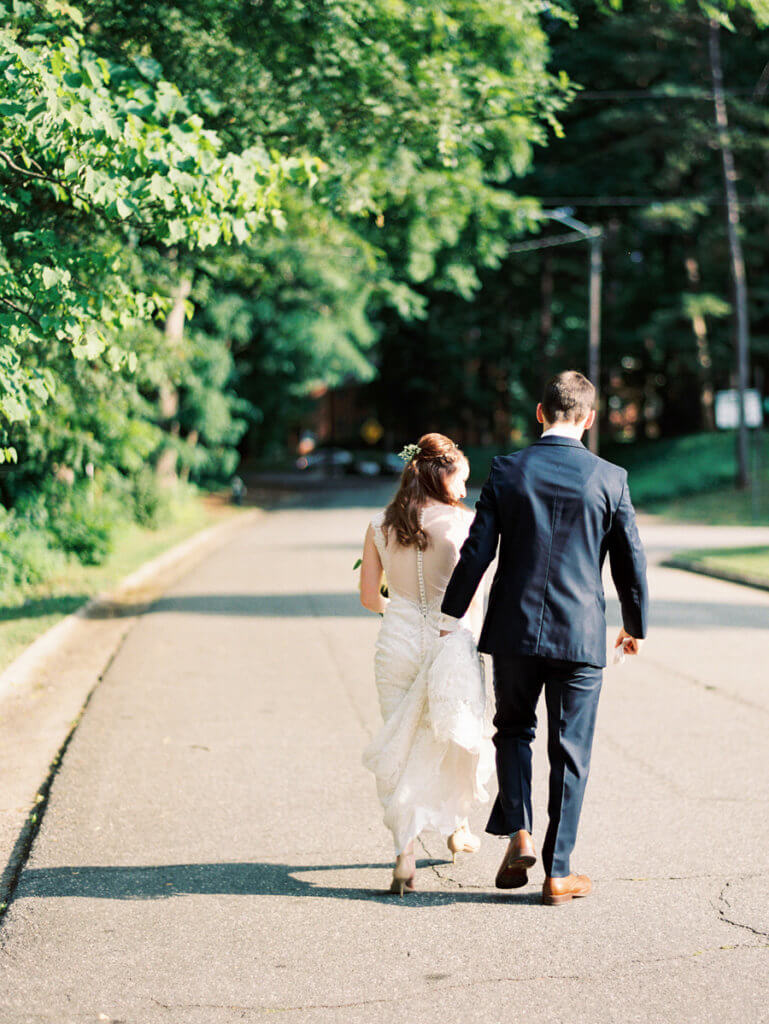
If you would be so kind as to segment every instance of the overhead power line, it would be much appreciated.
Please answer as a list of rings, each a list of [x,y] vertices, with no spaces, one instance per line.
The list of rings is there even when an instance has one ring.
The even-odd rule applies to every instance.
[[[573,100],[597,100],[629,101],[636,100],[685,101],[701,101],[712,102],[713,96],[712,90],[694,87],[689,89],[684,88],[679,91],[671,91],[655,89],[623,90],[587,90],[575,92]],[[725,97],[756,96],[756,88],[725,89]]]
[[[549,196],[535,196],[542,204],[589,207],[614,206],[642,206],[661,205],[671,203],[691,204],[700,203],[712,206],[724,206],[724,200],[716,197],[699,196]],[[757,207],[769,205],[769,193],[754,195],[747,199],[740,199],[740,205],[746,207]]]
[[[572,233],[549,236],[533,241],[513,244],[507,248],[508,253],[520,253],[567,244],[584,241],[586,237],[582,234],[574,232]]]

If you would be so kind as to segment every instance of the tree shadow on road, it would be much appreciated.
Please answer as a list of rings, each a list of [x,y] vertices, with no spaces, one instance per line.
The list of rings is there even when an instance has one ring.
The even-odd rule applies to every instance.
[[[79,898],[121,900],[155,900],[187,895],[220,895],[313,897],[386,903],[400,908],[435,907],[458,903],[495,903],[540,904],[540,890],[505,893],[466,888],[447,888],[443,890],[419,890],[401,897],[379,888],[318,884],[311,874],[357,870],[377,870],[383,873],[382,883],[389,882],[392,863],[324,865],[292,865],[251,862],[138,866],[69,866],[30,869],[23,872],[14,900],[29,898]],[[446,862],[437,860],[419,860],[417,866],[420,873]],[[436,880],[433,875],[426,880],[431,884]],[[296,877],[307,873],[309,878]]]
[[[730,603],[720,603],[692,600],[684,601],[656,599],[652,596],[650,607],[650,627],[697,629],[754,629],[765,630],[769,625],[769,606],[745,601]],[[619,624],[621,620],[620,606],[616,598],[610,597],[607,601],[606,609],[608,624]]]
[[[303,593],[267,594],[202,594],[176,595],[164,597],[148,605],[114,602],[102,608],[98,606],[88,613],[90,618],[128,617],[138,614],[170,613],[273,618],[316,617],[372,617],[372,613],[362,607],[357,593],[321,593],[307,592]]]
[[[66,615],[72,613],[84,604],[89,599],[87,594],[62,594],[45,597],[30,598],[17,605],[0,605],[0,622],[37,618],[54,615]]]
[[[361,606],[357,592],[299,592],[256,594],[182,594],[165,596],[150,604],[112,602],[99,605],[87,613],[89,618],[107,618],[162,613],[268,618],[372,618],[372,614]],[[729,604],[689,601],[656,600],[652,602],[652,625],[657,626],[708,630],[728,628],[766,629],[769,622],[769,609],[766,604],[737,603]],[[611,598],[607,601],[607,617],[610,625],[618,625],[621,619],[618,601]]]

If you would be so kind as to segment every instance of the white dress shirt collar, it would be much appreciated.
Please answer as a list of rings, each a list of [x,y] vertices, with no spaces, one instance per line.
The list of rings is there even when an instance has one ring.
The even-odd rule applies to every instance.
[[[575,440],[581,440],[583,429],[565,424],[558,424],[549,428],[542,433],[541,437],[554,436],[566,437]]]

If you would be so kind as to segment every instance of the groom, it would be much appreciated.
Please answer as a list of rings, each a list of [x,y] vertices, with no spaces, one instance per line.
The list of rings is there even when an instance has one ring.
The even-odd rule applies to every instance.
[[[542,902],[553,906],[590,894],[590,878],[569,872],[587,776],[606,651],[605,604],[601,570],[607,552],[620,601],[624,625],[614,645],[637,655],[647,628],[646,561],[638,534],[624,470],[589,453],[580,438],[594,423],[595,388],[583,374],[569,370],[550,379],[535,413],[544,429],[541,438],[527,449],[494,460],[477,504],[475,518],[445,593],[441,636],[452,630],[466,610],[499,544],[499,559],[478,649],[493,656],[496,701],[495,742],[499,792],[486,831],[511,838],[496,879],[497,888],[524,886],[536,858],[532,838],[531,771],[537,700],[544,687],[548,720],[549,822],[541,853],[546,874]]]

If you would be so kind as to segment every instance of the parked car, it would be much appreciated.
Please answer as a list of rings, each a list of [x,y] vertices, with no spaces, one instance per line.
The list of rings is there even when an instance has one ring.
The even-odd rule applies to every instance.
[[[352,453],[344,449],[336,448],[320,448],[307,454],[299,456],[295,463],[297,469],[301,471],[313,471],[320,474],[339,475],[347,471],[354,461],[354,457]]]
[[[373,451],[362,454],[356,454],[346,449],[333,447],[315,449],[314,451],[299,456],[294,463],[299,471],[331,476],[352,475],[368,477],[387,476],[399,476],[403,468],[403,462],[395,453]]]

